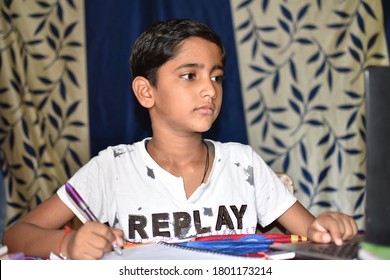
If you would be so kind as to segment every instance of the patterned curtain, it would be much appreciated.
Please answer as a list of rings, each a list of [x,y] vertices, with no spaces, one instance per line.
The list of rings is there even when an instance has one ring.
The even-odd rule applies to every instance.
[[[140,120],[137,106],[130,89],[128,58],[132,42],[147,25],[156,20],[177,17],[190,17],[205,22],[220,34],[227,49],[228,55],[222,112],[210,137],[222,141],[249,142],[276,171],[286,172],[294,179],[296,196],[315,215],[324,210],[338,210],[353,215],[362,228],[364,217],[365,151],[364,68],[370,65],[388,65],[388,55],[383,28],[382,2],[378,0],[187,0],[147,1],[143,0],[89,1],[77,0],[0,0],[0,165],[4,174],[8,225],[47,198],[93,155],[105,146],[136,141],[149,134],[145,121]],[[86,61],[88,57],[88,83],[87,87]]]
[[[22,215],[52,195],[89,157],[89,138],[87,126],[87,102],[84,21],[84,12],[83,1],[66,0],[60,1],[23,1],[1,0],[0,6],[0,160],[5,179],[7,207],[7,224],[11,224]]]
[[[286,172],[293,178],[298,199],[315,215],[326,210],[337,210],[353,215],[360,228],[364,227],[365,145],[365,108],[364,69],[370,65],[388,65],[388,55],[383,25],[382,1],[356,0],[333,0],[329,1],[313,0],[230,0],[234,25],[236,32],[236,41],[249,142],[263,157],[274,170]]]

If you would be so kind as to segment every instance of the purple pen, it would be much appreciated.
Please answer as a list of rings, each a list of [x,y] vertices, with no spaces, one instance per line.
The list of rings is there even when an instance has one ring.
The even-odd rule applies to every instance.
[[[89,207],[84,201],[78,193],[73,187],[71,184],[67,183],[66,182],[65,187],[67,192],[71,198],[82,211],[86,214],[90,221],[95,221],[97,222],[98,220],[91,210],[90,211]]]
[[[100,222],[98,220],[89,207],[70,183],[66,182],[65,187],[66,191],[71,198],[82,211],[86,214],[90,221]],[[116,254],[121,255],[122,255],[122,251],[120,247],[116,244],[112,244],[114,250]]]

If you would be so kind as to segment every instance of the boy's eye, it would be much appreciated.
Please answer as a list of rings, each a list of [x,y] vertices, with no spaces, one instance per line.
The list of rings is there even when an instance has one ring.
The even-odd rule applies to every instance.
[[[181,75],[182,78],[188,80],[192,80],[197,76],[193,73],[189,73]]]
[[[224,78],[224,76],[222,75],[218,75],[220,76],[215,76],[211,77],[211,80],[217,82],[218,83],[222,83],[222,82]]]

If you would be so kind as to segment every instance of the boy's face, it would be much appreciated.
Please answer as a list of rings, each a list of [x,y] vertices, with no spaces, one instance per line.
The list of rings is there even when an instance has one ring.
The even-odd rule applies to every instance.
[[[154,129],[168,129],[175,133],[183,133],[204,132],[209,129],[219,114],[222,100],[222,89],[223,67],[221,59],[221,52],[217,45],[209,41],[196,37],[191,37],[183,41],[176,56],[160,67],[157,73],[157,80],[156,87],[153,87],[154,95],[154,106],[150,109],[150,113]]]

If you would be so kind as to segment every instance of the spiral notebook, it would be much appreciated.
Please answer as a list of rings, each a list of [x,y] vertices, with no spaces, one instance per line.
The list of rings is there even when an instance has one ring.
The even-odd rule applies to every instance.
[[[118,255],[113,252],[107,253],[101,260],[239,260],[239,259],[243,260],[254,259],[248,257],[232,255],[217,252],[198,249],[188,247],[184,247],[173,243],[167,243],[161,241],[157,243],[143,245],[124,249],[122,255]]]

